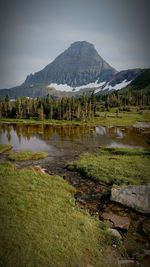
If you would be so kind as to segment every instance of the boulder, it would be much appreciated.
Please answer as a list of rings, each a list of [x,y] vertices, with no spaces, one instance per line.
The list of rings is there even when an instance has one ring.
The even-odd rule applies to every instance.
[[[116,237],[120,240],[122,240],[122,236],[121,235],[116,229],[108,228],[107,232],[108,232],[112,235]]]
[[[113,213],[105,212],[100,216],[107,222],[108,221],[112,223],[113,224],[113,228],[121,229],[124,230],[128,230],[130,223],[130,219],[127,217],[118,215]]]
[[[145,214],[150,214],[150,183],[149,185],[131,186],[133,185],[120,187],[116,186],[113,186],[111,190],[111,200],[122,204],[135,210]]]

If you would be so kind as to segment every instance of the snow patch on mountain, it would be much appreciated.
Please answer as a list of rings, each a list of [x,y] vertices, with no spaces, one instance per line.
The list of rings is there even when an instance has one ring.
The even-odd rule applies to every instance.
[[[79,91],[80,89],[91,88],[98,88],[105,84],[107,82],[105,82],[98,83],[98,81],[97,79],[95,82],[80,86],[75,88],[75,90]]]
[[[103,88],[100,88],[94,91],[94,93],[97,93],[101,91],[102,90],[103,91],[107,90],[111,91],[112,90],[119,90],[125,87],[130,84],[132,80],[131,81],[123,80],[123,81],[113,86],[110,84],[112,82],[108,82]]]
[[[60,84],[52,83],[48,85],[48,88],[54,88],[59,91],[72,92],[76,92],[81,90],[82,89],[98,88],[104,85],[107,82],[104,82],[98,83],[98,80],[95,81],[95,82],[80,86],[76,87],[72,87],[66,84]]]
[[[131,81],[123,80],[123,81],[113,86],[108,83],[108,87],[107,85],[102,89],[104,90],[106,89],[113,90],[111,89],[115,90],[113,89],[118,90],[119,90],[125,87],[131,83]]]
[[[73,88],[66,84],[60,84],[52,83],[46,87],[50,88],[54,88],[59,91],[63,91],[70,92],[74,89]]]
[[[102,90],[102,85],[103,87],[106,83],[106,81],[103,82],[102,81],[94,92],[95,93],[97,93]]]

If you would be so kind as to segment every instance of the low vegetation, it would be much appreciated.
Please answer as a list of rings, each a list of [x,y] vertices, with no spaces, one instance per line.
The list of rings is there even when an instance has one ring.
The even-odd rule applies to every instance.
[[[82,154],[79,159],[72,163],[69,163],[67,167],[70,170],[74,170],[78,171],[85,176],[103,183],[112,184],[114,183],[119,185],[122,184],[145,184],[150,182],[150,176],[149,178],[150,168],[150,160],[149,151],[142,149],[117,148],[104,149],[100,148],[95,154],[87,153]]]
[[[5,152],[11,149],[13,147],[9,144],[0,144],[0,154]]]
[[[17,267],[30,266],[30,267],[37,266],[65,267],[88,266],[103,267],[110,266],[110,245],[111,237],[107,234],[106,227],[96,219],[91,217],[88,213],[80,209],[75,203],[73,196],[75,189],[60,177],[56,176],[51,176],[39,172],[31,168],[27,168],[19,170],[11,163],[0,163],[0,188],[1,186],[0,203],[0,266],[13,266]],[[115,267],[115,260],[113,260],[114,265]]]
[[[150,122],[150,110],[138,111],[135,109],[129,112],[125,111],[119,111],[118,113],[118,109],[114,108],[107,112],[100,112],[98,113],[98,117],[96,118],[97,122],[97,125],[102,125],[127,126],[131,126],[135,124],[137,122]]]
[[[106,147],[101,149],[104,151],[106,151],[112,153],[110,154],[121,155],[129,155],[134,156],[138,155],[141,156],[146,155],[150,155],[150,151],[149,149],[137,148],[125,148],[117,147],[119,148],[113,147],[110,148]]]
[[[31,118],[29,119],[22,119],[2,118],[1,117],[0,122],[4,123],[8,123],[9,122],[12,124],[38,124],[59,125],[78,125],[76,126],[83,125],[91,126],[104,125],[125,126],[130,126],[134,124],[139,121],[150,122],[150,110],[146,110],[142,111],[133,110],[129,112],[125,111],[119,111],[119,113],[118,114],[118,110],[119,109],[113,108],[109,111],[110,112],[106,111],[97,112],[96,117],[86,119],[82,120],[74,120],[76,119],[70,120],[62,120],[46,119],[40,120]]]
[[[32,160],[36,160],[46,158],[48,155],[48,153],[44,152],[36,152],[25,150],[22,150],[18,151],[13,151],[8,154],[8,159],[14,161],[19,161]]]

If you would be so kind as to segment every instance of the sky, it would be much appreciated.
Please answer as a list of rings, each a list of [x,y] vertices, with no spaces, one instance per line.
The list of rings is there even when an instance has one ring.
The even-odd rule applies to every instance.
[[[93,43],[98,52],[110,65],[118,70],[137,68],[146,68],[150,67],[150,54],[149,50],[150,46],[150,21],[149,17],[150,5],[150,0],[23,0],[0,0],[0,88],[9,88],[23,83],[27,75],[38,71],[54,60],[57,56],[70,46],[70,44],[76,41],[86,41]]]

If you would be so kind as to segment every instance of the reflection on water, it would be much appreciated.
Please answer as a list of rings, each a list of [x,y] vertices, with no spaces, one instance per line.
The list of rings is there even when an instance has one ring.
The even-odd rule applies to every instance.
[[[51,152],[52,154],[66,149],[83,150],[94,148],[100,146],[111,146],[121,147],[126,146],[130,147],[135,146],[147,147],[146,138],[148,133],[141,129],[132,127],[105,127],[101,126],[97,127],[77,126],[62,126],[40,125],[22,125],[0,124],[0,143],[9,143],[13,145],[13,150],[22,149],[30,149],[38,151],[42,150],[45,151]]]

